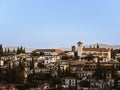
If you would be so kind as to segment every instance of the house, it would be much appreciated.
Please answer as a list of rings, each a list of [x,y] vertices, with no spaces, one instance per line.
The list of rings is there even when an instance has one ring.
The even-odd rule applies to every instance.
[[[46,90],[50,88],[50,84],[46,82],[44,83],[43,84],[41,88],[44,90]]]
[[[59,56],[62,52],[63,54],[63,51],[59,49],[37,49],[31,52],[39,56],[39,60],[43,61],[44,66],[45,65],[56,62],[58,60],[60,60],[60,56]]]
[[[76,82],[77,84],[76,79],[75,77],[65,77],[63,78],[62,79],[62,86],[63,88],[76,87]]]
[[[51,55],[55,56],[53,55],[58,55],[62,53],[63,51],[59,49],[37,49],[31,52],[34,53],[35,53],[39,55],[44,55],[45,56]]]
[[[74,56],[75,52],[71,51],[64,51],[65,55],[68,57],[74,57],[75,55]]]
[[[2,56],[1,59],[5,61],[10,60],[17,60],[17,55],[13,55],[15,54],[7,56]]]
[[[0,66],[4,66],[4,61],[0,59]]]
[[[0,90],[17,90],[16,86],[18,85],[12,84],[0,84]]]
[[[51,71],[47,68],[36,68],[38,67],[34,68],[34,72],[37,73],[49,73]],[[33,74],[33,68],[29,73],[29,74]]]
[[[92,61],[89,61],[85,63],[84,68],[83,70],[86,71],[95,71],[95,70],[97,66],[97,64]]]

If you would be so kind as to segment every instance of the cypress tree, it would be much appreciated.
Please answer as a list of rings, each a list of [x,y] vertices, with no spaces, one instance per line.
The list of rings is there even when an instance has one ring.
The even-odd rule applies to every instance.
[[[7,49],[5,48],[4,54],[7,54]]]
[[[9,47],[7,52],[9,55],[10,51],[10,50]]]
[[[61,77],[62,77],[62,71],[60,67],[60,63],[58,63],[58,76]]]
[[[97,66],[95,71],[95,75],[97,78],[98,79],[102,79],[103,78],[102,74],[103,76],[103,69],[100,63],[99,57],[98,59]]]
[[[1,43],[0,48],[0,54],[2,57],[3,53],[3,48]]]
[[[90,47],[91,48],[92,48],[91,44]]]
[[[23,53],[25,53],[26,52],[24,47]]]
[[[17,49],[17,54],[20,54],[20,50],[18,46]]]
[[[99,48],[99,44],[97,42],[97,48]]]
[[[13,49],[13,53],[16,53],[15,49]]]
[[[23,61],[20,60],[19,63],[19,69],[20,71],[24,71],[24,66]]]
[[[7,83],[11,83],[12,81],[12,77],[14,77],[10,74],[12,74],[11,71],[12,73],[11,62],[9,62],[9,65],[7,69],[6,76],[6,81]]]
[[[20,53],[23,53],[23,47],[21,45],[20,49]]]
[[[34,66],[34,62],[33,57],[31,62],[30,60],[30,70],[34,69],[33,70],[33,75],[35,73]]]
[[[69,66],[68,71],[68,75],[71,76],[71,65],[69,60]]]

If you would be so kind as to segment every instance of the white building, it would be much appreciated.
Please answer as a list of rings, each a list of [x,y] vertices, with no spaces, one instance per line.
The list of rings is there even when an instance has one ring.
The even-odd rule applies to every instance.
[[[91,47],[87,48],[83,47],[83,43],[82,42],[78,42],[77,45],[77,53],[80,58],[85,57],[91,54],[92,55],[95,57],[98,57],[104,59],[104,60],[107,59],[106,61],[110,61],[111,57],[111,50],[108,48],[109,49],[105,48],[95,47]]]
[[[4,61],[2,60],[0,60],[0,66],[4,66]]]
[[[69,86],[74,87],[76,86],[76,78],[72,77],[64,77],[66,78],[62,78],[62,87],[64,88],[68,88]]]
[[[78,45],[77,52],[79,57],[81,58],[82,56],[83,47],[83,43],[82,42],[78,42],[77,45]]]
[[[39,55],[39,60],[43,61],[43,63],[44,65],[56,62],[58,60],[60,60],[60,56],[59,56],[63,51],[59,49],[36,49],[38,50],[34,50],[33,53],[37,53],[35,54]]]

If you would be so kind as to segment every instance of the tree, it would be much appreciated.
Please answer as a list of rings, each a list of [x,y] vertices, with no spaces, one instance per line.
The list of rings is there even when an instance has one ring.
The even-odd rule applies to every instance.
[[[17,49],[17,54],[20,54],[20,50],[18,46]]]
[[[8,83],[12,83],[13,78],[12,80],[13,77],[12,74],[12,70],[11,63],[13,62],[9,62],[9,65],[6,71],[6,82]]]
[[[91,48],[92,48],[91,44],[90,47]]]
[[[118,86],[118,79],[117,70],[115,70],[114,75],[114,87],[117,88]]]
[[[19,60],[19,67],[18,67],[20,71],[24,71],[24,61]]]
[[[0,68],[0,82],[4,81],[5,78],[3,77],[5,76],[3,68]]]
[[[15,49],[13,49],[13,53],[16,53]]]
[[[46,66],[40,62],[39,62],[37,66],[40,68],[44,68]]]
[[[40,56],[44,56],[44,53],[42,52],[40,52]]]
[[[7,49],[5,48],[4,54],[7,54]]]
[[[111,52],[111,58],[115,59],[116,54],[119,53],[120,53],[120,49],[115,49],[115,51],[112,47]]]
[[[97,48],[99,48],[99,44],[97,42]]]
[[[21,45],[20,49],[20,53],[23,53],[23,47]]]
[[[26,51],[24,47],[23,53],[27,52]]]
[[[76,52],[73,54],[75,55],[75,59],[79,59],[78,53]]]
[[[68,75],[71,76],[71,64],[69,60],[69,64]]]
[[[58,63],[58,77],[62,77],[62,71],[60,67],[60,63]]]
[[[34,62],[33,57],[31,62],[30,60],[30,70],[34,69],[33,70],[33,75],[35,73],[34,66]]]
[[[95,74],[94,74],[97,79],[102,79],[103,75],[103,69],[100,63],[99,59],[98,58],[97,66],[95,70]]]
[[[10,49],[8,47],[7,53],[9,54],[10,53]]]
[[[25,53],[25,48],[23,49],[22,45],[21,47],[17,47],[17,54],[24,53]]]
[[[26,76],[25,75],[25,67],[24,60],[23,62],[20,58],[19,63],[19,64],[16,70],[13,74],[15,74],[16,83],[21,83],[19,84],[24,83],[25,83]],[[15,69],[14,67],[13,69]],[[12,76],[13,76],[13,75],[12,74]]]
[[[80,87],[88,87],[89,89],[90,85],[90,82],[85,80],[80,82]]]
[[[2,57],[3,53],[3,48],[1,44],[0,46],[0,54]]]
[[[91,54],[88,55],[84,58],[87,59],[89,61],[94,59],[94,56]]]

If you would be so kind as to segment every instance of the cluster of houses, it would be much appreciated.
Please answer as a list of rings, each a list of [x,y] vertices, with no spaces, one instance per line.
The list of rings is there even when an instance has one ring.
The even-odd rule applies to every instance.
[[[36,73],[41,73],[39,72],[45,73],[49,73],[51,68],[52,70],[53,68],[53,75],[57,75],[58,63],[59,63],[61,70],[65,70],[70,67],[71,73],[73,73],[77,74],[77,78],[75,77],[65,77],[61,78],[62,84],[62,88],[67,88],[74,87],[78,89],[76,90],[97,90],[101,89],[102,90],[106,88],[107,86],[110,87],[114,87],[114,80],[109,72],[107,74],[107,80],[95,80],[97,79],[93,78],[93,75],[97,67],[98,59],[99,57],[101,65],[108,68],[111,67],[117,67],[119,66],[119,62],[117,60],[113,60],[111,57],[111,50],[108,48],[92,47],[86,48],[84,47],[82,42],[78,42],[77,45],[77,49],[76,46],[72,46],[71,50],[69,51],[65,51],[58,49],[37,49],[33,51],[30,53],[9,55],[10,56],[2,56],[0,60],[0,68],[4,68],[8,67],[8,63],[4,63],[9,60],[10,65],[12,66],[13,64],[17,66],[18,64],[19,66],[19,60],[23,60],[24,62],[25,70],[24,74],[23,74],[26,79],[29,74],[33,74],[33,68],[31,71],[30,68],[30,61],[34,60],[34,71]],[[45,83],[41,85],[43,90],[49,89],[51,88],[49,84],[50,83]],[[89,82],[89,87],[82,86],[81,83],[83,81]],[[90,56],[88,55],[92,55],[94,58],[91,60],[87,60],[84,58]],[[47,67],[41,68],[39,68],[38,65],[40,63]],[[63,57],[71,57],[66,60],[62,60]],[[119,71],[117,71],[118,73],[116,74],[120,75]],[[77,57],[77,59],[74,58]],[[56,86],[57,88],[57,85]]]

